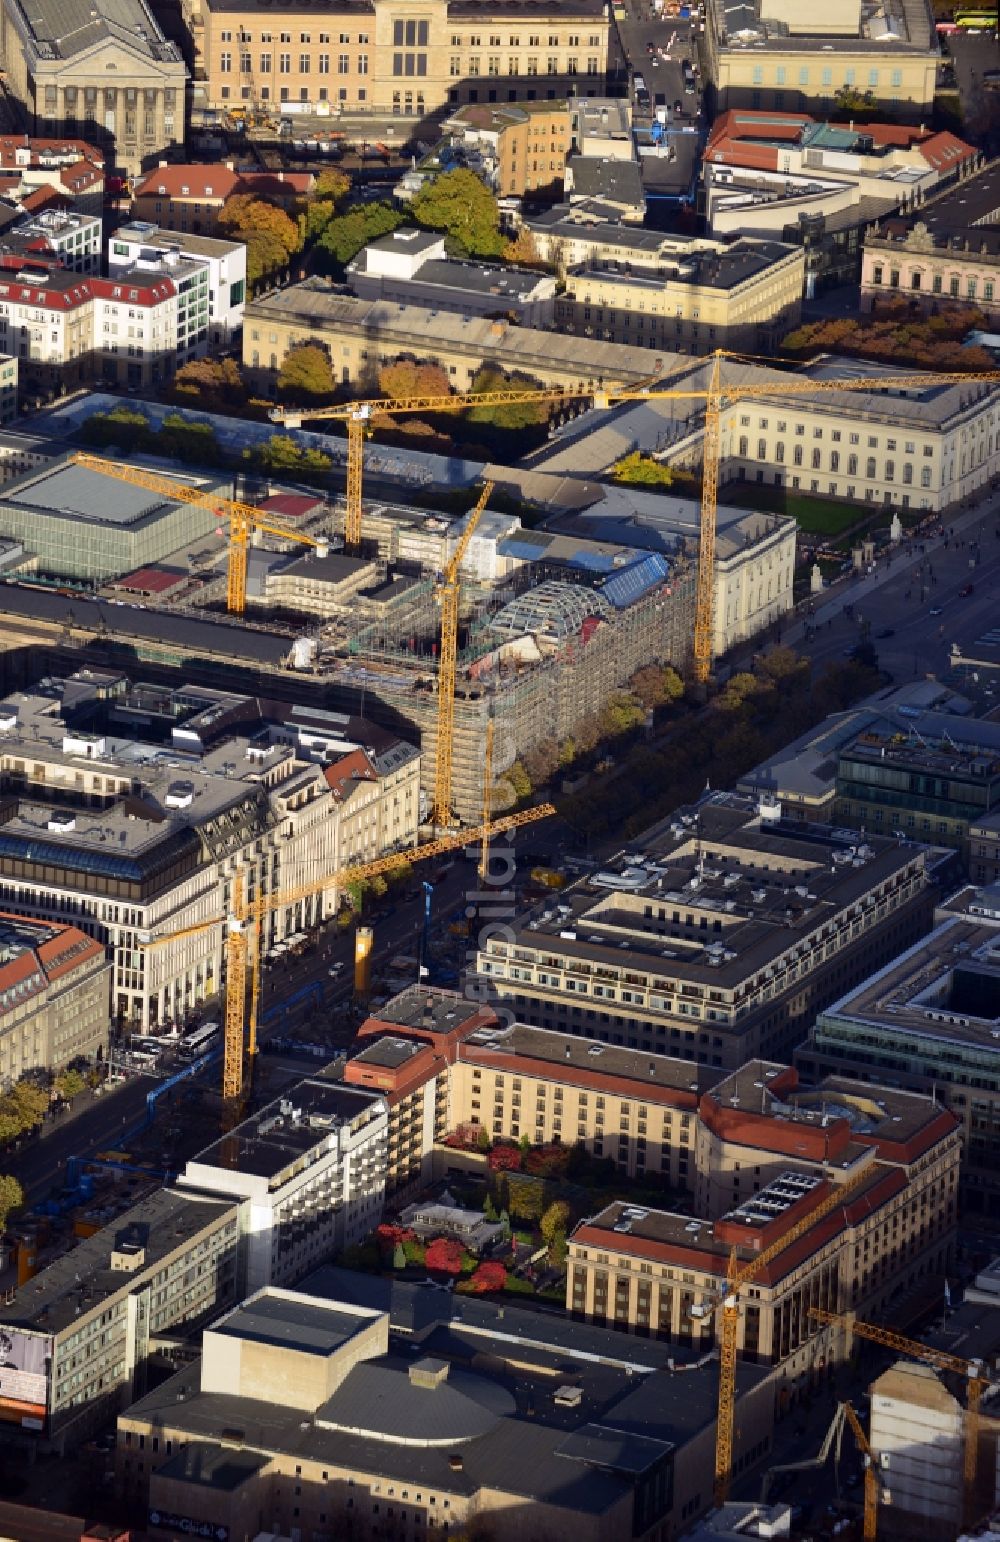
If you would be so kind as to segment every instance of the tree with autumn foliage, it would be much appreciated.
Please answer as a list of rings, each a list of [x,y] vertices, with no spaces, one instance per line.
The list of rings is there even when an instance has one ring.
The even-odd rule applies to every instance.
[[[227,358],[217,359],[205,357],[189,361],[178,370],[171,384],[171,394],[176,401],[208,411],[225,411],[244,404],[248,396],[239,365],[235,360]]]
[[[504,261],[513,265],[545,269],[548,265],[543,261],[534,234],[526,227],[522,227],[515,236],[507,241],[503,248],[502,255]]]
[[[251,289],[265,276],[270,277],[288,266],[292,255],[301,249],[304,233],[297,222],[280,208],[247,194],[235,194],[227,200],[219,214],[217,222],[221,230],[247,246],[247,279]]]
[[[318,398],[330,396],[334,390],[334,383],[329,355],[319,344],[305,343],[289,350],[285,357],[278,375],[278,392],[281,400],[304,403],[315,402]]]
[[[485,1261],[479,1264],[463,1288],[470,1293],[478,1294],[504,1290],[507,1278],[507,1271],[503,1263],[496,1261]]]
[[[430,1271],[457,1276],[461,1273],[463,1265],[463,1249],[459,1243],[447,1238],[441,1237],[430,1242],[425,1251],[425,1265]]]
[[[379,391],[382,396],[401,402],[408,398],[430,396],[448,396],[454,393],[445,369],[436,364],[401,358],[382,367],[379,372]]]
[[[520,1171],[522,1163],[522,1155],[518,1147],[498,1144],[494,1146],[488,1154],[487,1161],[490,1170],[495,1172],[512,1171]]]

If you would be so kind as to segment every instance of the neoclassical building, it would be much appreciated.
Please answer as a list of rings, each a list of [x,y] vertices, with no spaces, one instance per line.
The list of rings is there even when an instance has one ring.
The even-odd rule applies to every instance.
[[[29,8],[19,0],[2,0],[0,7],[0,48],[8,89],[22,107],[30,134],[80,136],[113,152],[115,166],[133,175],[167,147],[184,141],[187,70],[177,45],[167,41],[146,0],[117,0],[113,12],[104,0],[34,0]]]

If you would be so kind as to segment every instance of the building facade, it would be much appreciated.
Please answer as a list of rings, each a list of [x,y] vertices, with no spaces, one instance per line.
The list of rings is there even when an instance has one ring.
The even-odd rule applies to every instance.
[[[1000,214],[1000,166],[994,161],[981,165],[954,186],[923,203],[907,217],[886,218],[873,225],[866,235],[861,276],[861,309],[868,312],[887,302],[905,302],[912,312],[936,312],[949,305],[975,306],[994,326],[1000,318],[1000,248],[995,227]]]
[[[701,804],[673,815],[648,840],[639,865],[636,852],[561,892],[558,910],[544,904],[512,925],[513,936],[490,936],[477,952],[475,969],[488,996],[514,1018],[590,1040],[670,1054],[700,1065],[732,1070],[755,1056],[790,1056],[820,1009],[924,932],[930,923],[931,903],[922,850],[883,838],[851,846],[847,838],[761,818],[752,802],[731,794],[711,794]]]
[[[103,946],[74,926],[50,925],[3,911],[0,916],[3,962],[0,966],[0,1083],[7,1088],[30,1071],[57,1072],[80,1058],[99,1061],[107,1051],[110,1010],[110,966]]]
[[[539,1386],[554,1353],[551,1316],[542,1333],[537,1315],[507,1304],[463,1300],[460,1322],[448,1297],[408,1284],[391,1287],[338,1269],[319,1271],[303,1283],[303,1294],[271,1290],[251,1298],[205,1334],[203,1361],[146,1396],[119,1418],[116,1466],[129,1499],[164,1516],[186,1517],[185,1526],[249,1537],[261,1519],[283,1536],[297,1529],[317,1542],[399,1533],[435,1536],[482,1528],[499,1542],[518,1542],[530,1514],[531,1534],[556,1542],[664,1542],[711,1503],[717,1370],[685,1359],[677,1347],[636,1342],[592,1324],[562,1322],[556,1330],[561,1379]],[[744,1365],[739,1372],[734,1466],[740,1472],[770,1451],[774,1397],[766,1368]],[[415,1314],[433,1342],[433,1353],[422,1353],[411,1331]],[[219,1438],[224,1427],[243,1430],[239,1449]],[[263,1404],[271,1405],[266,1421],[250,1417]]]
[[[273,172],[246,170],[237,171],[235,161],[212,164],[181,164],[162,161],[134,185],[131,211],[132,221],[183,235],[225,237],[225,232],[218,227],[218,216],[231,196],[250,196],[265,200],[291,212],[311,191],[316,178],[309,172]]]
[[[709,73],[717,109],[746,108],[758,110],[830,112],[842,92],[860,93],[889,116],[920,121],[933,105],[940,56],[930,6],[921,0],[894,15],[891,35],[880,35],[877,20],[864,11],[860,0],[842,0],[819,11],[809,0],[757,0],[733,10],[724,0],[705,0],[705,43]]]
[[[820,1012],[809,1038],[796,1053],[796,1064],[809,1078],[836,1071],[863,1080],[931,1093],[960,1120],[963,1134],[962,1201],[967,1214],[1000,1215],[1000,1017],[995,990],[996,961],[1000,953],[1000,896],[988,889],[961,892],[937,912],[938,925],[920,945],[905,950],[898,958]]]
[[[69,919],[105,944],[114,963],[112,1014],[138,1032],[184,1017],[197,1003],[219,994],[224,982],[223,920],[238,872],[251,905],[260,889],[270,894],[316,881],[317,892],[270,910],[265,921],[265,948],[290,933],[313,926],[336,902],[332,887],[324,897],[322,880],[337,871],[337,823],[335,806],[321,766],[302,764],[287,747],[252,749],[246,740],[228,739],[180,770],[147,765],[143,749],[119,740],[112,747],[106,736],[63,731],[55,747],[40,730],[64,727],[55,713],[33,724],[24,699],[3,747],[11,809],[0,837],[3,859],[0,894],[15,909],[57,920]]]
[[[240,1274],[241,1222],[239,1205],[162,1189],[121,1215],[115,1222],[81,1241],[43,1269],[0,1308],[0,1329],[9,1341],[1,1376],[3,1421],[56,1453],[77,1447],[144,1390],[151,1343],[158,1335],[196,1331],[211,1314],[234,1304],[242,1287]]]
[[[573,142],[570,102],[530,101],[523,99],[516,102],[493,106],[487,103],[467,104],[447,119],[442,127],[452,140],[483,157],[493,190],[500,197],[520,197],[543,190],[554,193],[561,191],[565,163]]]
[[[221,1198],[247,1201],[245,1286],[248,1293],[272,1285],[290,1285],[336,1253],[359,1244],[375,1229],[381,1217],[385,1180],[386,1104],[381,1097],[360,1089],[348,1089],[331,1082],[306,1079],[185,1164],[178,1186]]]
[[[150,7],[142,0],[128,0],[114,21],[77,0],[68,8],[46,1],[27,10],[15,0],[7,0],[0,13],[0,46],[7,70],[7,86],[25,116],[29,133],[50,137],[63,133],[97,143],[125,171],[133,175],[151,158],[184,140],[187,71],[178,47],[166,39]]]
[[[241,332],[246,294],[246,248],[245,243],[197,235],[172,233],[144,223],[134,221],[115,230],[108,244],[108,264],[110,276],[147,273],[171,278],[181,262],[192,265],[193,282],[176,278],[180,311],[177,344],[177,366],[206,353],[210,347],[231,348]]]
[[[804,283],[805,259],[803,250],[771,241],[756,243],[744,240],[727,247],[721,243],[692,242],[690,252],[673,262],[662,259],[654,269],[628,261],[568,270],[564,290],[555,301],[555,322],[560,329],[617,343],[703,354],[716,347],[769,352],[799,321]]]
[[[1000,724],[932,712],[921,715],[919,731],[910,731],[902,724],[873,723],[841,749],[838,757],[835,814],[837,821],[856,829],[899,832],[907,839],[955,847],[968,858],[971,828],[1000,806]]]
[[[568,5],[499,5],[483,12],[461,0],[426,0],[418,6],[390,6],[379,0],[326,12],[318,28],[316,13],[288,0],[276,11],[245,0],[195,0],[188,13],[195,53],[196,98],[209,107],[279,112],[284,103],[298,108],[328,104],[333,111],[373,111],[411,117],[466,103],[564,100],[569,95],[603,95],[607,67],[609,18],[597,0],[574,0]]]
[[[788,1244],[744,1289],[738,1343],[743,1357],[780,1367],[779,1392],[784,1399],[830,1361],[831,1335],[808,1317],[809,1306],[878,1320],[908,1293],[938,1294],[955,1239],[960,1141],[956,1120],[929,1099],[841,1080],[799,1090],[794,1069],[755,1062],[702,1095],[699,1108],[693,1217],[618,1202],[578,1226],[569,1239],[567,1307],[571,1312],[649,1337],[658,1336],[708,1349],[716,1336],[714,1304],[724,1289],[729,1255],[734,1246],[742,1264],[794,1228]],[[840,1185],[845,1185],[844,1202],[809,1226],[809,1212]],[[848,1352],[841,1336],[835,1340],[839,1356]]]
[[[329,352],[336,381],[376,392],[379,368],[403,355],[439,362],[457,390],[466,390],[484,361],[497,364],[506,371],[523,371],[544,384],[583,390],[600,382],[638,383],[657,371],[665,359],[645,348],[570,337],[477,316],[470,317],[416,306],[358,299],[333,292],[327,281],[313,278],[247,305],[243,338],[243,363],[256,387],[272,394],[287,351],[307,341],[318,341]]]

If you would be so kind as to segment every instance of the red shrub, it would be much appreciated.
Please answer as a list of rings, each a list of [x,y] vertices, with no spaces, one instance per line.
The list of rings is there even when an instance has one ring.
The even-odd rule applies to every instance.
[[[414,1240],[415,1233],[409,1228],[383,1221],[376,1229],[376,1240],[380,1246],[394,1247],[398,1244]]]
[[[474,1292],[479,1293],[491,1291],[503,1290],[506,1284],[507,1272],[505,1266],[499,1261],[488,1261],[480,1264],[474,1272],[469,1281],[469,1289]]]
[[[428,1244],[425,1253],[425,1264],[429,1270],[458,1276],[461,1272],[463,1259],[463,1250],[459,1243],[446,1238],[437,1238]]]
[[[521,1153],[518,1147],[506,1145],[497,1145],[492,1148],[487,1157],[489,1168],[494,1171],[519,1171],[522,1163]]]

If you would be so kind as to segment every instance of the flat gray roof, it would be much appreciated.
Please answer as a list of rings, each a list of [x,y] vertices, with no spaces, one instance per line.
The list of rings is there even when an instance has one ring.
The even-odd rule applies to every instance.
[[[45,1266],[31,1281],[19,1288],[13,1302],[0,1305],[0,1323],[53,1334],[70,1327],[75,1319],[96,1309],[102,1302],[118,1294],[128,1294],[135,1286],[136,1275],[110,1268],[110,1253],[124,1242],[143,1247],[146,1259],[140,1272],[145,1273],[175,1251],[190,1245],[200,1232],[228,1216],[237,1217],[238,1202],[198,1196],[164,1188],[148,1196],[91,1237],[82,1240],[64,1254]]]
[[[132,525],[174,506],[160,494],[97,472],[88,467],[67,462],[54,468],[41,468],[2,493],[2,501],[24,507],[40,514],[55,514],[62,518],[81,519],[89,523],[123,525]]]
[[[313,1079],[300,1081],[287,1095],[268,1104],[257,1114],[200,1152],[189,1165],[238,1171],[271,1179],[277,1179],[310,1151],[323,1143],[334,1129],[353,1120],[380,1101],[379,1095],[366,1090]],[[185,1173],[185,1182],[197,1185],[198,1173]]]
[[[373,1320],[370,1315],[338,1309],[336,1303],[325,1304],[291,1293],[265,1293],[243,1303],[211,1329],[215,1334],[327,1357],[362,1330],[371,1326]]]

